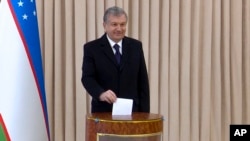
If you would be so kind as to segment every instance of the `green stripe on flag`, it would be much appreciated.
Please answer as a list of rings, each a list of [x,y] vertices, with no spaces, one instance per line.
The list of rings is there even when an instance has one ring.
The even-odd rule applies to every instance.
[[[0,112],[0,141],[10,141],[10,137],[9,136],[5,125],[1,114]]]
[[[7,140],[4,130],[2,123],[0,123],[0,141],[7,141]]]

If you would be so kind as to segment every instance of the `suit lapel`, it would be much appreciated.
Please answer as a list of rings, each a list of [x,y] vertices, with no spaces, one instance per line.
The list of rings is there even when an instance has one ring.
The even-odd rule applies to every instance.
[[[104,53],[109,59],[112,63],[117,66],[118,65],[112,49],[110,45],[106,36],[106,34],[104,34],[101,38],[101,48]]]
[[[122,55],[120,67],[120,70],[124,70],[123,69],[125,65],[128,61],[129,53],[129,42],[126,37],[124,37],[122,47]]]

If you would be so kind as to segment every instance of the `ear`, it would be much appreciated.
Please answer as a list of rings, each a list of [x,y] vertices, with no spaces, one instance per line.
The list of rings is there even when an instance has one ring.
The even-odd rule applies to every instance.
[[[104,21],[103,24],[104,31],[106,31],[106,23]]]

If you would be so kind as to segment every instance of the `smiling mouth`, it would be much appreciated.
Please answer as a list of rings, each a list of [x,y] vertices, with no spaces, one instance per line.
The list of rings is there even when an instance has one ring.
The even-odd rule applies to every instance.
[[[122,36],[124,34],[120,33],[117,33],[114,35],[118,36]]]

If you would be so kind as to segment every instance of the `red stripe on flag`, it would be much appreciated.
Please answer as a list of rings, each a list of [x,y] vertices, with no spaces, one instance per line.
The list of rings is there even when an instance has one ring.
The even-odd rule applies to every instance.
[[[1,114],[0,115],[0,124],[2,125],[4,132],[5,135],[7,139],[7,141],[11,141],[10,138],[9,133],[8,135],[7,129],[5,125]]]

